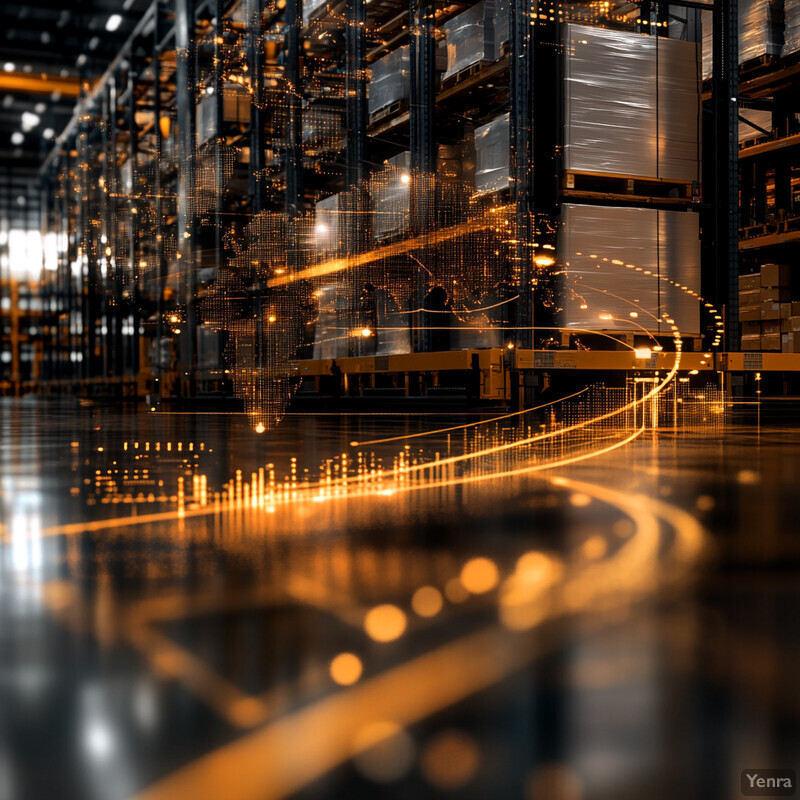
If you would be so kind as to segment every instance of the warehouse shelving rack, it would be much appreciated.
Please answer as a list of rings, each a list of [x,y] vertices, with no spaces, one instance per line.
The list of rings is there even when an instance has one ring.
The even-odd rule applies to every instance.
[[[634,203],[653,207],[700,206],[711,300],[726,307],[727,349],[737,349],[736,280],[738,273],[738,220],[727,209],[737,194],[736,104],[738,72],[726,68],[736,50],[736,7],[730,0],[714,4],[715,46],[720,54],[711,87],[702,204],[697,186],[675,186],[611,184],[592,175],[562,175],[559,144],[560,68],[557,23],[525,0],[510,0],[507,52],[440,86],[436,61],[440,26],[469,4],[351,0],[323,4],[305,20],[301,0],[167,0],[154,1],[107,72],[83,98],[42,170],[46,233],[59,233],[59,259],[44,270],[45,348],[41,374],[50,386],[113,396],[147,396],[153,409],[164,399],[228,396],[239,381],[254,391],[271,355],[262,343],[273,286],[236,266],[244,259],[237,237],[258,239],[253,220],[282,216],[286,226],[284,258],[291,274],[305,263],[304,221],[319,199],[340,192],[351,198],[347,242],[351,254],[367,250],[368,233],[358,190],[383,160],[408,150],[414,176],[436,175],[440,145],[454,146],[469,130],[508,109],[511,129],[511,189],[475,202],[504,205],[511,228],[510,281],[521,300],[502,321],[517,352],[515,373],[525,373],[521,354],[538,348],[531,325],[553,325],[546,309],[532,306],[548,280],[533,264],[532,242],[553,247],[559,203],[575,197],[597,203]],[[366,111],[369,65],[404,43],[411,47],[410,98],[370,119]],[[411,235],[425,238],[432,224],[425,180],[413,181]],[[426,361],[450,363],[424,324],[424,312],[413,323],[413,349]],[[213,331],[215,315],[237,305],[254,310],[251,323],[242,317],[235,330]],[[246,118],[225,108],[233,77],[251,98]],[[200,105],[211,106],[212,135],[196,146]],[[321,139],[304,140],[304,120],[326,118]],[[640,19],[662,20],[657,4],[630,5]],[[298,322],[307,322],[308,296],[295,294]],[[669,4],[695,11],[710,9],[709,3],[687,1]],[[423,308],[429,288],[419,279],[416,301]],[[361,358],[368,343],[354,341],[349,356]],[[376,357],[372,370],[379,374],[386,360]],[[308,348],[300,348],[301,363],[308,363]]]

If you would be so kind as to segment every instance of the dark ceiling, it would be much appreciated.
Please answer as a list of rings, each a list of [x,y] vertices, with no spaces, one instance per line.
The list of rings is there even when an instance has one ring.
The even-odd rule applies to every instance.
[[[8,217],[13,225],[38,225],[38,170],[52,143],[52,138],[62,131],[71,116],[81,81],[91,81],[103,73],[151,0],[87,0],[66,4],[43,0],[22,3],[17,0],[5,0],[0,6],[0,215]],[[109,30],[109,20],[114,14],[122,18],[115,30]]]

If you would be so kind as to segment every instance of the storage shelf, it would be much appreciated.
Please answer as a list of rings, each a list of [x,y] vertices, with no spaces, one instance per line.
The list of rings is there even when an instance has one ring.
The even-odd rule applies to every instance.
[[[752,250],[780,245],[800,242],[800,229],[788,230],[786,221],[772,226],[764,226],[764,228],[775,228],[763,234],[754,236],[749,238],[740,239],[739,244],[739,250]],[[796,225],[798,220],[792,220]]]
[[[739,158],[740,160],[759,156],[763,154],[797,146],[800,142],[800,133],[784,137],[785,138],[762,142],[742,148],[739,152]]]

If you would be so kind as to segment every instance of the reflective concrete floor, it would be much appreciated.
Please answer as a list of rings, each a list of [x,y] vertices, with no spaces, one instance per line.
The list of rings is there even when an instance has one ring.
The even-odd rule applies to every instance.
[[[291,415],[276,432],[257,436],[240,415],[154,413],[25,399],[3,402],[0,426],[0,800],[237,800],[373,798],[478,798],[562,800],[735,798],[743,768],[798,768],[800,736],[800,432],[795,408],[777,403],[757,421],[752,408],[735,411],[725,426],[703,432],[647,431],[629,445],[572,466],[436,490],[286,503],[278,508],[190,504],[193,499],[270,463],[281,471],[318,469],[355,440],[394,436],[465,421],[458,416]]]

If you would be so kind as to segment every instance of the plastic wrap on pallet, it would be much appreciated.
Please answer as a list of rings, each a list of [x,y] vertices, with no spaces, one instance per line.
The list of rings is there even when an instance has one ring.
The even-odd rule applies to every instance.
[[[382,240],[408,231],[410,207],[409,203],[410,169],[410,153],[406,151],[386,161],[383,169],[373,175],[370,181],[370,190],[373,206],[373,235],[376,240]]]
[[[782,55],[787,56],[800,51],[800,0],[784,0],[784,14],[785,18],[784,41]]]
[[[658,237],[657,260],[659,271],[659,291],[660,311],[670,314],[680,332],[685,335],[695,335],[700,333],[700,307],[698,298],[675,285],[687,286],[689,290],[700,293],[700,246],[699,217],[698,213],[658,210]]]
[[[664,179],[687,180],[699,180],[701,132],[702,128],[699,68],[700,54],[698,44],[691,42],[650,36],[650,40],[655,40],[655,56],[657,67],[657,115],[654,125],[656,130],[658,151],[657,160],[657,176]]]
[[[493,61],[495,57],[494,17],[495,9],[494,0],[482,0],[480,2],[443,24],[446,39],[447,55],[447,69],[443,76],[444,79],[476,63],[483,61]]]
[[[306,0],[303,4],[303,24],[308,25],[312,18],[321,14],[320,9],[325,7],[327,0]]]
[[[565,169],[570,170],[648,176],[656,176],[655,149],[655,66],[653,37],[606,29],[571,24],[566,26],[565,69]]]
[[[707,80],[712,77],[713,57],[713,15],[711,11],[701,11],[702,45],[702,79]]]
[[[761,138],[771,134],[773,123],[771,110],[764,110],[743,108],[739,110],[738,133],[738,141],[741,143],[749,140]],[[767,131],[766,135],[763,131]]]
[[[738,6],[739,54],[739,64],[743,64],[765,55],[780,56],[783,45],[783,0],[739,0]]]
[[[790,52],[789,31],[791,8],[794,4],[794,19],[797,20],[799,0],[739,0],[738,7],[739,65],[766,55],[786,55]],[[711,78],[713,62],[713,17],[711,11],[702,11],[702,76],[704,80]],[[800,21],[795,21],[793,49],[800,49]],[[787,30],[784,34],[784,2],[786,6],[786,18]]]
[[[494,25],[494,61],[500,59],[504,52],[506,46],[510,41],[510,0],[495,0]]]
[[[564,116],[565,170],[635,176],[695,180],[698,174],[700,89],[698,77],[699,57],[696,43],[620,31],[571,24],[566,26]]]
[[[668,282],[672,281],[699,292],[700,252],[698,215],[693,213],[628,207],[612,207],[563,204],[558,241],[559,260],[567,276],[564,305],[566,326],[570,329],[648,331],[670,334],[670,324],[657,321],[665,311],[683,334],[697,334],[699,330],[699,300]],[[627,266],[642,267],[642,272]]]
[[[315,206],[315,212],[313,250],[317,257],[329,257],[337,254],[340,249],[340,219],[342,211],[341,195],[337,194],[318,201]]]
[[[510,164],[509,113],[505,113],[485,125],[475,129],[475,142],[476,164],[475,176],[476,192],[481,193],[494,192],[508,187],[510,178]]]
[[[404,45],[376,62],[372,66],[372,77],[368,89],[368,110],[371,115],[394,102],[409,98],[410,86],[410,49],[408,45]]]
[[[133,163],[131,159],[127,159],[122,165],[120,169],[120,180],[123,193],[130,195],[133,191]]]
[[[198,103],[196,107],[196,124],[197,140],[199,144],[203,143],[214,137],[217,133],[215,99],[213,96],[203,95]]]

